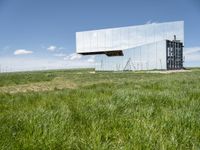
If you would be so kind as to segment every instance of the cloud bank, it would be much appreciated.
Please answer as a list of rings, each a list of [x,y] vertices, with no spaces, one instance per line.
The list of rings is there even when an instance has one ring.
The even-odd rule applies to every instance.
[[[44,70],[59,69],[63,69],[82,68],[93,68],[95,67],[95,63],[88,62],[88,60],[84,58],[85,59],[80,59],[72,60],[68,59],[68,60],[61,59],[43,58],[33,59],[27,58],[15,57],[1,58],[0,56],[0,62],[1,66],[0,68],[0,72],[8,72],[21,71],[25,71]]]
[[[11,57],[0,57],[0,60],[1,70],[14,71],[36,70],[57,69],[79,68],[94,68],[95,66],[95,57],[94,55],[90,56],[84,56],[74,53],[70,53],[68,54],[64,51],[58,50],[60,49],[55,47],[57,46],[51,46],[47,48],[52,52],[54,52],[48,56],[50,56],[49,58],[43,57],[38,58],[32,57],[34,58],[26,57],[28,58],[24,57],[23,58],[10,56]],[[188,47],[184,48],[184,66],[187,67],[196,67],[200,66],[200,46],[195,46],[197,47]],[[31,54],[34,52],[33,51],[25,49],[18,49],[13,52],[14,55],[26,55]]]
[[[34,52],[29,50],[23,49],[19,49],[14,51],[14,55],[21,55],[32,54]]]

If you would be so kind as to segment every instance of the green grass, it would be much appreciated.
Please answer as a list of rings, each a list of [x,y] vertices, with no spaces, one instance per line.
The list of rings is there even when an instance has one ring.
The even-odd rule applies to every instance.
[[[166,74],[142,73],[136,73],[128,72],[124,73],[102,72],[94,74],[90,72],[94,70],[80,70],[35,72],[23,73],[0,74],[0,86],[8,91],[0,91],[0,149],[10,150],[11,149],[200,149],[200,70],[196,69],[190,72]],[[38,83],[46,85],[45,82],[54,83],[56,79],[58,84],[52,89],[44,91],[32,91],[9,93],[10,86],[14,86],[17,88],[24,84],[29,85]],[[60,89],[57,86],[68,81],[76,85],[74,89],[67,86]]]

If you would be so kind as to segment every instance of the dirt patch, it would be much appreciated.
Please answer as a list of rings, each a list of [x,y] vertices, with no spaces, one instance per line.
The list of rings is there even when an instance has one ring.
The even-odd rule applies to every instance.
[[[192,70],[167,70],[165,71],[147,71],[147,73],[157,73],[168,74],[173,73],[186,72],[192,72]]]
[[[64,80],[63,82],[63,79],[59,78],[55,78],[53,81],[49,82],[43,82],[27,84],[11,86],[0,87],[0,93],[14,93],[23,92],[21,93],[32,91],[36,92],[43,91],[52,91],[56,89],[73,89],[77,88],[77,85],[74,83],[70,81]]]

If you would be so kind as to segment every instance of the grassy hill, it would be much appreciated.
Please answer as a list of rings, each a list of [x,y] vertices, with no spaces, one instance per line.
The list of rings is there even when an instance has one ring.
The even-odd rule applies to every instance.
[[[138,72],[126,72],[122,73],[104,72],[100,72],[94,73],[94,70],[85,69],[83,70],[64,70],[37,72],[24,72],[18,73],[0,74],[0,149],[104,149],[200,149],[200,69],[194,69],[190,72],[171,73],[167,74]]]

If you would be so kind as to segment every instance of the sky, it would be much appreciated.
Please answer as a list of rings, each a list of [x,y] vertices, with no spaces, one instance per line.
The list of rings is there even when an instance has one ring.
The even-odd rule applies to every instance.
[[[185,61],[184,65],[192,67],[200,66],[200,0],[116,0],[19,0],[15,1],[11,0],[0,0],[0,72],[24,70],[35,70],[69,68],[94,67],[95,56],[86,56],[77,55],[76,52],[75,33],[79,31],[107,28],[128,26],[133,25],[139,25],[149,23],[155,23],[173,21],[184,21],[185,33],[185,45],[184,49]]]

